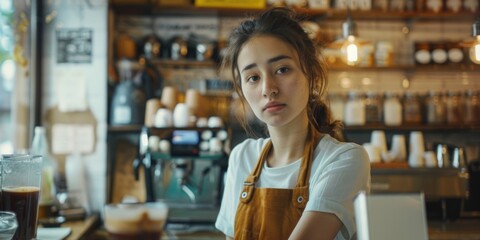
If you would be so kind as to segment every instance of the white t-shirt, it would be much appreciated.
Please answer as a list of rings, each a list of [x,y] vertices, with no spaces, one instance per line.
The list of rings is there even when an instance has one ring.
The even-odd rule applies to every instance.
[[[304,211],[315,211],[333,213],[340,219],[343,225],[335,239],[350,239],[355,235],[356,231],[354,216],[353,200],[359,191],[370,191],[370,164],[368,156],[363,147],[357,144],[340,142],[328,135],[324,135],[318,144],[314,152],[314,156],[310,175],[309,200]],[[240,195],[243,188],[243,183],[255,166],[263,148],[269,139],[247,139],[233,149],[230,156],[228,169],[226,174],[224,194],[220,210],[215,226],[227,236],[233,237],[235,217]],[[301,163],[300,159],[288,165],[274,168],[264,165],[255,187],[293,189],[296,183]]]

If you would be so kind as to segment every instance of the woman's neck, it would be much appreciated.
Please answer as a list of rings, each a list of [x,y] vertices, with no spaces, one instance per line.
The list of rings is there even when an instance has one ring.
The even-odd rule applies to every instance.
[[[269,127],[269,131],[273,146],[273,147],[267,159],[267,163],[269,167],[279,167],[284,166],[297,160],[303,156],[304,148],[309,127],[308,124],[308,118],[299,121],[294,124],[288,124],[288,126],[276,127]]]

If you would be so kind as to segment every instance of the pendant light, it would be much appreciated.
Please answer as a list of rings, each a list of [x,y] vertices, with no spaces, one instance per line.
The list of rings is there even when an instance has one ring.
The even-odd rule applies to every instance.
[[[328,47],[336,49],[340,49],[341,53],[342,60],[348,65],[352,66],[357,65],[361,60],[360,47],[368,42],[359,38],[358,35],[357,26],[355,22],[353,21],[350,10],[350,0],[347,6],[347,17],[346,21],[342,25],[342,38],[335,41],[328,46]]]
[[[473,39],[469,39],[462,42],[461,46],[470,48],[469,49],[469,55],[470,59],[473,63],[480,64],[480,17],[477,17],[476,21],[473,23],[472,28],[472,33]]]

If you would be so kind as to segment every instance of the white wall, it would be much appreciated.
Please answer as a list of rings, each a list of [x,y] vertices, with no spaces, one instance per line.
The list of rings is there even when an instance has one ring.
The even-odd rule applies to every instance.
[[[107,131],[107,55],[108,19],[107,15],[108,5],[108,0],[87,1],[79,0],[67,0],[65,1],[44,1],[44,8],[47,16],[55,16],[50,22],[46,22],[44,31],[43,68],[43,113],[58,105],[59,99],[57,94],[59,81],[75,81],[80,74],[85,81],[86,98],[88,108],[92,112],[97,123],[95,141],[95,152],[81,155],[86,167],[89,194],[91,209],[96,212],[100,211],[106,200],[106,156],[107,147],[106,143]],[[57,63],[56,29],[76,29],[86,28],[93,30],[92,44],[93,50],[91,63],[71,64]]]

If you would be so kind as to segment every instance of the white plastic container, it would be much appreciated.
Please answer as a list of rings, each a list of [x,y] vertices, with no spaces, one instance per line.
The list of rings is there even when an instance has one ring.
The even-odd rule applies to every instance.
[[[365,104],[361,93],[357,91],[350,91],[348,94],[349,98],[345,105],[345,110],[344,119],[345,125],[350,126],[354,126],[354,125],[358,126],[365,125],[366,121],[366,119]]]

